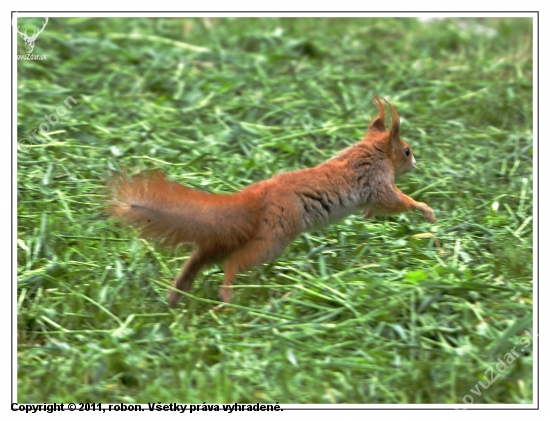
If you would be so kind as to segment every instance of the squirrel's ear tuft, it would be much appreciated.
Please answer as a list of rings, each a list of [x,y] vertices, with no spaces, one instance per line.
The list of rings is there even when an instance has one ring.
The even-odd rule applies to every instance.
[[[373,99],[378,108],[378,115],[370,125],[369,130],[377,131],[382,132],[386,131],[385,120],[386,114],[384,105],[378,96],[373,95]]]
[[[390,140],[395,141],[399,142],[400,140],[400,119],[396,110],[387,100],[385,100],[389,107],[390,107],[392,119],[390,131]]]

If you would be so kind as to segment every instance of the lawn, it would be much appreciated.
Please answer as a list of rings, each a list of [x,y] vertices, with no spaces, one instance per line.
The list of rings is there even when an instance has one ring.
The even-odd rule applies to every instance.
[[[17,66],[17,402],[358,403],[532,403],[533,233],[532,21],[526,18],[420,20],[389,18],[51,18],[36,42],[33,54],[48,56],[45,60],[19,60]],[[372,94],[390,99],[401,115],[401,135],[413,147],[418,168],[396,180],[399,187],[414,199],[429,203],[439,220],[434,224],[426,223],[419,212],[364,220],[359,212],[325,229],[302,234],[274,261],[237,276],[231,305],[222,305],[217,294],[224,274],[218,265],[205,269],[177,308],[168,308],[165,291],[189,254],[188,248],[166,249],[139,238],[135,231],[105,217],[103,211],[110,171],[161,169],[173,180],[214,193],[228,193],[285,171],[317,165],[361,138],[376,111]],[[42,19],[21,18],[19,24],[29,32],[42,26]],[[25,54],[25,44],[18,38],[18,54]]]

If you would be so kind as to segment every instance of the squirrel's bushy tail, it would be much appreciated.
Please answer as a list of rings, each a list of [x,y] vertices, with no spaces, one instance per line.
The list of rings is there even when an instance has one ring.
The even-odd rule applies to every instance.
[[[132,177],[121,175],[114,176],[110,182],[111,194],[108,211],[112,216],[141,230],[141,235],[166,245],[175,247],[181,244],[193,244],[204,250],[215,252],[228,252],[246,242],[254,233],[259,215],[259,200],[243,192],[224,195],[212,194],[192,189],[166,179],[163,173],[157,171],[153,172],[143,172]]]

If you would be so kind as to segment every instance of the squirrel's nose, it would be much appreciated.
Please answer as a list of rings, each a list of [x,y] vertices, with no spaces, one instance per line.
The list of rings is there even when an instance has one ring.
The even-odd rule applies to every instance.
[[[412,163],[413,166],[416,165],[416,160],[413,156]]]

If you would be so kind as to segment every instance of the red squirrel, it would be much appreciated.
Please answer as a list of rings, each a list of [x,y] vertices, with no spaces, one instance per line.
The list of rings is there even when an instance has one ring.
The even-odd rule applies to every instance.
[[[385,106],[378,96],[373,96],[379,112],[362,140],[343,150],[327,161],[315,167],[279,174],[269,179],[255,183],[233,194],[212,194],[189,188],[167,179],[161,172],[141,173],[132,177],[117,174],[111,181],[112,198],[109,202],[109,214],[140,229],[143,236],[173,247],[183,244],[191,244],[196,247],[174,280],[174,289],[169,291],[168,301],[171,306],[177,305],[182,295],[178,290],[188,292],[199,271],[204,265],[224,262],[225,281],[219,291],[223,301],[230,303],[232,282],[236,274],[275,258],[301,232],[324,227],[349,215],[361,208],[366,219],[379,215],[395,214],[418,209],[428,222],[435,222],[434,212],[426,203],[418,202],[403,193],[394,183],[394,177],[412,170],[416,163],[411,147],[400,138],[400,119],[394,107],[385,100],[391,111],[391,125],[388,131],[385,126]]]

